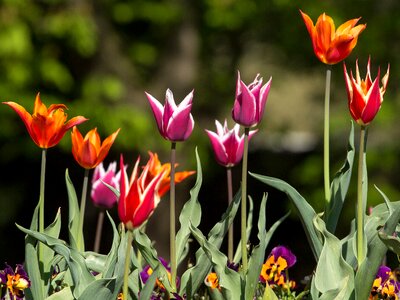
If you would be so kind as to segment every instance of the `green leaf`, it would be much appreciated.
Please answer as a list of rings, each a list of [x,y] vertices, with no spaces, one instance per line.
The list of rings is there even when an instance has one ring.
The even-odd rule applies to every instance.
[[[151,296],[153,292],[155,284],[156,284],[156,279],[160,276],[159,271],[159,266],[157,266],[154,270],[153,268],[153,272],[146,282],[143,288],[140,292],[140,299],[151,299]]]
[[[101,278],[92,282],[87,286],[79,297],[78,300],[82,300],[105,299],[116,299],[118,295],[119,291],[119,290],[116,286],[116,279],[114,278],[109,279]]]
[[[179,295],[186,294],[189,300],[192,298],[198,289],[203,283],[204,279],[210,270],[212,266],[211,262],[206,254],[202,248],[199,248],[196,253],[196,263],[193,267],[186,270],[181,279],[180,291]],[[239,206],[240,202],[241,195],[239,191],[235,196],[232,202],[227,209],[227,210],[223,215],[220,222],[219,222],[213,227],[209,233],[208,238],[208,242],[213,244],[216,248],[220,247],[225,236],[235,216]]]
[[[243,299],[243,294],[241,290],[241,279],[239,273],[227,267],[227,258],[214,244],[209,242],[204,236],[199,229],[193,226],[189,222],[189,227],[194,237],[198,242],[202,248],[209,259],[210,259],[217,274],[222,292],[226,299]],[[202,280],[204,280],[204,276]]]
[[[253,250],[251,256],[249,260],[249,266],[248,271],[246,275],[245,288],[245,300],[252,300],[254,296],[257,286],[263,263],[265,259],[265,252],[270,240],[278,226],[289,216],[290,212],[289,212],[273,224],[270,229],[266,232],[266,207],[267,197],[268,196],[264,195],[260,207],[260,211],[258,223],[258,238],[260,243]]]
[[[65,175],[69,203],[68,207],[69,207],[68,221],[69,235],[69,241],[72,248],[82,251],[84,250],[84,240],[83,233],[79,226],[79,220],[80,216],[78,201],[75,189],[71,180],[69,176],[68,170],[67,168]]]
[[[168,279],[168,272],[159,260],[157,253],[153,246],[151,241],[146,234],[139,230],[134,230],[134,243],[141,253],[143,257],[147,262],[153,270],[159,266],[159,273],[161,278],[165,278],[163,284],[168,292],[172,291],[171,285]]]
[[[342,209],[347,193],[350,183],[355,153],[354,142],[354,126],[351,122],[351,129],[349,137],[347,151],[347,155],[346,160],[340,170],[336,173],[334,178],[331,184],[331,197],[329,205],[326,209],[324,216],[324,221],[325,219],[327,229],[331,232],[334,233],[336,229],[337,223],[341,214]]]
[[[289,198],[297,208],[307,237],[315,258],[317,262],[322,250],[322,242],[320,238],[314,228],[313,221],[317,215],[313,208],[309,205],[307,201],[291,186],[287,183],[279,179],[271,177],[250,173],[250,175],[264,183],[277,189],[287,194]]]
[[[278,300],[278,298],[274,292],[273,291],[271,287],[267,284],[266,283],[265,289],[262,300]]]
[[[253,215],[254,205],[252,200],[251,197],[248,197],[249,203],[249,205],[246,228],[246,239],[247,237],[246,243],[248,243],[251,234],[253,223]],[[239,264],[241,260],[241,240],[240,240],[237,246],[233,260],[234,263]]]
[[[70,287],[66,287],[64,288],[58,292],[53,294],[46,298],[46,300],[70,300],[75,299],[73,295]]]
[[[366,229],[366,233],[371,232],[372,235],[368,238],[368,252],[367,257],[363,262],[357,271],[355,285],[356,299],[367,299],[378,269],[387,251],[387,247],[381,240],[378,233],[379,224],[375,221],[379,220],[376,215],[381,213],[380,209],[383,207],[377,207],[377,212],[373,212],[369,219],[374,220],[373,227],[369,230]],[[380,229],[382,233],[388,236],[393,235],[400,218],[400,202],[392,203],[393,210],[390,214],[386,210],[386,218],[383,216],[386,221],[382,229]]]
[[[317,216],[314,220],[315,228],[319,230],[324,237],[324,245],[320,255],[315,274],[315,286],[322,295],[319,299],[350,299],[354,291],[354,272],[351,266],[343,259],[342,254],[341,244],[340,240],[328,231],[323,220]],[[358,298],[361,299],[368,299],[366,298]]]
[[[378,235],[381,240],[386,246],[389,250],[400,256],[400,240],[397,236],[389,235],[382,231],[378,231]]]
[[[200,159],[196,148],[197,174],[197,178],[194,187],[191,189],[190,194],[191,196],[189,201],[185,203],[183,208],[179,217],[180,224],[180,228],[176,236],[176,256],[178,259],[178,265],[185,257],[184,253],[188,243],[188,239],[190,235],[190,231],[187,225],[190,221],[193,226],[197,227],[200,223],[201,217],[201,206],[198,200],[198,197],[202,182],[202,171]]]
[[[27,273],[31,282],[31,286],[26,292],[26,298],[30,300],[30,299],[41,300],[45,297],[44,293],[44,289],[43,282],[41,278],[41,273],[39,268],[39,264],[36,246],[37,246],[37,240],[27,234],[25,237],[25,264],[24,266]],[[36,231],[38,228],[38,218],[39,202],[34,211],[33,216],[31,222],[30,229]]]
[[[64,257],[69,267],[72,277],[74,285],[73,292],[74,296],[78,298],[84,290],[90,283],[94,281],[94,277],[89,271],[86,266],[84,258],[81,253],[80,253],[74,249],[67,246],[64,241],[51,237],[51,236],[27,229],[17,224],[17,227],[22,231],[31,236],[50,247],[54,251]]]

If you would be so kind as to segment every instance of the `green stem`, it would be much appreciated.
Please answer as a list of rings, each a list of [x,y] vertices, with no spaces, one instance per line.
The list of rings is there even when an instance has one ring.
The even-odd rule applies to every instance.
[[[79,229],[78,236],[79,234],[78,241],[78,249],[82,251],[84,250],[83,227],[85,211],[87,192],[88,183],[89,175],[89,169],[85,169],[83,184],[82,191],[80,207],[79,225]]]
[[[357,192],[357,254],[358,266],[360,266],[365,257],[364,248],[364,218],[365,210],[364,212],[363,193],[363,184],[364,186],[363,178],[364,174],[363,173],[364,169],[363,165],[365,152],[365,150],[366,126],[361,126],[360,135],[359,155],[358,164]]]
[[[133,239],[133,232],[130,230],[128,230],[127,233],[128,237],[127,244],[125,260],[124,268],[124,272],[123,291],[123,299],[128,299],[128,280],[130,268],[130,264],[131,260],[130,258],[131,254],[131,246]]]
[[[102,229],[104,221],[104,217],[105,213],[104,214],[104,209],[100,209],[98,216],[97,224],[96,229],[95,239],[94,246],[94,252],[99,253],[100,247],[101,238],[102,234]]]
[[[176,143],[172,141],[171,146],[171,156],[170,189],[170,253],[171,275],[171,286],[175,289],[177,274],[176,248],[175,241],[176,232],[175,223],[175,172],[176,150]]]
[[[233,223],[232,223],[229,228],[228,233],[228,256],[229,262],[232,262],[233,261],[233,257],[234,239],[233,241],[234,236],[233,227]],[[227,172],[227,180],[228,200],[228,206],[231,204],[233,196],[232,189],[232,170],[231,166],[226,168]]]
[[[43,148],[42,150],[41,165],[40,186],[39,207],[39,232],[42,233],[44,232],[44,204],[45,184],[46,162],[46,157],[47,149]],[[43,257],[43,245],[39,242],[38,247],[39,262],[42,261]]]
[[[242,261],[242,268],[244,276],[247,272],[248,267],[247,260],[247,238],[246,229],[247,223],[246,219],[247,215],[247,210],[246,206],[247,202],[247,176],[248,154],[248,146],[249,128],[245,126],[244,131],[244,148],[242,166],[242,179],[241,202],[241,239]]]
[[[325,201],[327,207],[330,202],[330,174],[329,151],[329,133],[330,103],[330,95],[331,75],[331,71],[329,66],[326,73],[325,99],[324,110],[324,179]]]

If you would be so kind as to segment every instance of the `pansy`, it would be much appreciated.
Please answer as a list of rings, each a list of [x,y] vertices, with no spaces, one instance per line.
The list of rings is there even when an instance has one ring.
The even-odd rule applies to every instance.
[[[30,281],[27,274],[24,269],[22,265],[17,264],[14,271],[7,263],[6,268],[0,272],[0,285],[6,286],[10,299],[15,299],[17,300],[24,299],[24,290],[30,287]]]
[[[204,281],[205,285],[211,288],[212,289],[218,289],[220,290],[221,288],[219,284],[219,280],[217,274],[214,272],[212,272],[208,274]]]
[[[151,265],[146,265],[140,273],[140,277],[143,283],[146,283],[149,278],[153,273],[153,269],[149,266]],[[161,257],[158,258],[158,259],[165,268],[167,272],[168,276],[168,280],[171,280],[171,272],[170,274],[171,269],[170,266],[166,260]],[[165,287],[162,282],[158,277],[156,280],[156,287],[162,291],[165,291]],[[177,286],[179,286],[179,280],[177,277]]]
[[[399,299],[400,287],[400,283],[394,275],[390,268],[386,266],[380,266],[377,273],[371,289],[369,300],[386,299],[391,299],[395,300]]]
[[[282,246],[278,246],[273,248],[269,256],[264,264],[263,264],[260,276],[260,280],[263,282],[267,282],[271,284],[284,285],[286,281],[285,275],[284,271],[292,266],[296,263],[296,256],[286,247]]]

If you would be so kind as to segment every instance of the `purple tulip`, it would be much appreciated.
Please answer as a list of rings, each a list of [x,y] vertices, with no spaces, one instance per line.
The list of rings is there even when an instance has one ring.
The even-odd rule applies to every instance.
[[[146,92],[146,95],[148,99],[155,118],[157,123],[158,129],[161,135],[166,139],[173,142],[183,141],[189,138],[193,130],[194,122],[191,111],[194,90],[192,90],[178,106],[175,103],[172,91],[167,88],[164,108],[156,98]]]
[[[211,142],[214,151],[215,157],[218,163],[226,167],[231,167],[235,165],[240,162],[243,156],[244,139],[244,135],[239,136],[240,125],[237,124],[230,130],[227,125],[227,121],[225,118],[224,126],[216,120],[215,122],[217,130],[216,133],[209,130],[206,130]],[[258,131],[256,130],[249,132],[249,139]]]
[[[259,73],[251,84],[247,85],[240,79],[240,74],[238,71],[238,76],[236,90],[236,95],[234,105],[232,111],[232,117],[235,122],[245,127],[251,127],[255,126],[260,123],[264,113],[265,106],[269,92],[272,80],[272,76],[269,80],[264,86],[262,86],[263,78],[259,78]]]
[[[114,204],[116,204],[118,199],[114,192],[106,185],[103,183],[105,183],[113,187],[117,190],[119,190],[120,172],[116,173],[117,163],[113,162],[114,163],[110,163],[106,171],[104,167],[102,162],[95,168],[92,180],[91,198],[94,204],[99,207],[103,208],[108,209],[112,208]]]

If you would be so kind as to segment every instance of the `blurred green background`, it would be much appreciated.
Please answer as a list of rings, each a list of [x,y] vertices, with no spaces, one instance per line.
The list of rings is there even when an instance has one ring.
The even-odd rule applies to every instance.
[[[231,113],[238,69],[245,82],[250,83],[258,72],[267,80],[272,76],[273,80],[263,121],[250,145],[249,171],[281,178],[289,182],[319,211],[323,204],[322,156],[323,102],[326,66],[319,62],[314,55],[308,33],[299,13],[300,8],[315,21],[322,11],[333,17],[337,26],[347,20],[362,16],[360,23],[367,23],[367,28],[360,36],[357,47],[346,60],[348,68],[354,70],[357,57],[364,77],[369,54],[372,60],[372,77],[376,76],[378,65],[385,72],[389,62],[391,67],[388,88],[381,111],[370,127],[368,144],[369,206],[383,201],[373,186],[377,184],[393,201],[399,198],[399,128],[396,117],[400,110],[399,103],[400,2],[396,0],[315,1],[263,0],[129,0],[0,0],[0,101],[16,101],[32,112],[35,95],[39,91],[44,104],[63,103],[69,107],[68,116],[83,115],[91,120],[79,126],[83,134],[95,126],[103,139],[120,127],[120,133],[105,163],[118,159],[121,152],[132,165],[139,154],[145,162],[148,150],[158,153],[162,162],[168,161],[169,143],[160,137],[143,91],[147,91],[163,102],[167,88],[171,88],[178,103],[194,88],[193,115],[196,123],[194,133],[187,142],[178,144],[177,151],[180,170],[195,169],[195,146],[202,160],[204,177],[200,200],[203,206],[202,230],[206,232],[218,221],[226,206],[225,170],[215,163],[210,145],[204,129],[215,129],[214,120],[227,118],[232,127]],[[23,261],[24,235],[16,229],[15,223],[28,227],[39,193],[40,151],[30,139],[21,120],[9,107],[2,105],[0,111],[0,161],[1,169],[0,194],[0,262],[19,263]],[[286,196],[249,178],[249,194],[254,198],[256,212],[263,193],[268,191],[267,215],[271,224],[291,209],[291,217],[277,232],[268,248],[280,244],[288,245],[298,256],[297,279],[310,273],[315,264],[297,215]],[[67,198],[64,176],[67,167],[79,195],[84,171],[72,159],[70,136],[68,132],[60,145],[49,150],[46,189],[46,222],[50,224],[59,206],[66,226]],[[332,66],[331,121],[331,174],[341,166],[344,159],[350,125],[342,64]],[[149,235],[154,239],[161,255],[168,257],[168,218],[165,214],[169,201],[166,197],[148,224]],[[339,236],[344,236],[354,212],[355,195],[353,187],[349,194],[338,230]],[[86,211],[85,229],[87,249],[91,250],[97,211],[89,202]],[[177,187],[179,209],[189,197],[188,192],[196,178],[191,178]],[[106,222],[102,252],[108,252],[110,229]],[[235,190],[240,184],[240,166],[234,169]],[[110,213],[117,219],[116,209]]]

